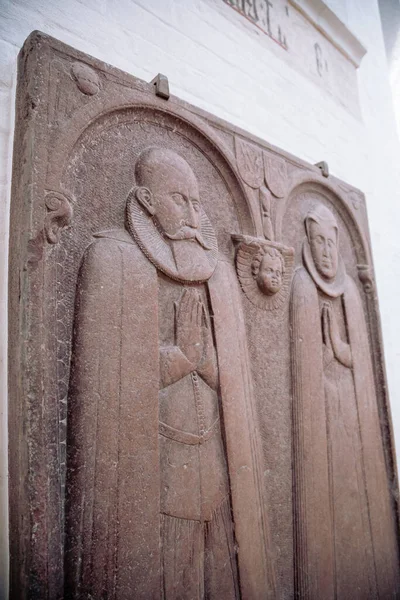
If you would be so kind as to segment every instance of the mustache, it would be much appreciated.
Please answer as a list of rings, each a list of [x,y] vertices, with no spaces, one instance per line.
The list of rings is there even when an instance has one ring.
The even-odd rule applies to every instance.
[[[196,240],[203,248],[207,250],[211,250],[211,247],[207,243],[204,238],[201,232],[197,229],[193,228],[189,226],[183,226],[174,234],[169,234],[165,233],[166,237],[172,240]]]

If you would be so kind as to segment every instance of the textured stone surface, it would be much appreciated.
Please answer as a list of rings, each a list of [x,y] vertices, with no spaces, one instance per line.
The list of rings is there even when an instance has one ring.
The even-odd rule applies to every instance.
[[[282,597],[312,589],[312,598],[329,597],[336,586],[343,598],[398,592],[396,507],[388,490],[396,487],[374,281],[362,194],[314,168],[172,97],[167,101],[155,97],[153,87],[40,34],[33,34],[21,53],[13,188],[10,287],[10,431],[12,593],[16,596],[60,597],[63,593],[63,560],[69,597],[160,597],[160,579],[165,598],[201,596],[203,588],[210,597]],[[322,205],[330,209],[339,236],[328,240],[340,252],[339,269],[322,275],[332,282],[326,290],[311,268],[319,261],[305,217]],[[346,413],[331,421],[326,409],[339,411],[323,384],[308,394],[307,383],[330,377],[326,370],[337,363],[346,398]],[[302,304],[304,272],[310,275],[308,298],[315,297],[313,340],[297,348],[300,337],[291,319],[310,332],[310,317],[297,317],[297,303]],[[311,514],[303,493],[315,488],[308,478],[309,456],[326,456],[314,468],[322,491],[316,491]],[[360,518],[354,507],[358,503],[364,522],[354,529],[354,545],[341,543],[347,522]],[[315,371],[311,348],[324,354],[327,347],[332,362]],[[358,590],[350,597],[348,561],[357,561]],[[348,443],[354,447],[354,466],[336,474],[337,465],[347,461]],[[307,230],[312,260],[303,266],[302,243]],[[332,503],[333,524],[319,515],[328,505]],[[321,538],[329,558],[319,566]],[[338,480],[347,492],[335,500]],[[320,432],[332,421],[333,429],[324,437]],[[373,530],[379,513],[383,530]],[[368,559],[356,554],[365,546]],[[319,294],[327,296],[319,308]],[[64,551],[62,531],[66,523]]]

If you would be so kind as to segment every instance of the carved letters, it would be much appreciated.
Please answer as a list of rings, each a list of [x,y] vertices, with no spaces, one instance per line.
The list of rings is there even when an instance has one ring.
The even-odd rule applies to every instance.
[[[231,6],[264,32],[285,49],[287,49],[286,33],[282,30],[283,25],[278,16],[278,22],[276,22],[276,15],[274,11],[274,6],[276,12],[276,3],[271,2],[271,0],[223,0],[227,4]],[[286,4],[285,12],[286,16],[289,14],[289,9]],[[283,12],[280,6],[277,13]]]
[[[12,591],[16,598],[211,600],[303,598],[310,600],[362,600],[397,597],[400,593],[396,483],[373,270],[362,194],[294,158],[172,97],[167,102],[153,93],[155,88],[37,32],[27,42],[20,56],[10,246],[10,523]],[[248,2],[247,13],[259,5]]]

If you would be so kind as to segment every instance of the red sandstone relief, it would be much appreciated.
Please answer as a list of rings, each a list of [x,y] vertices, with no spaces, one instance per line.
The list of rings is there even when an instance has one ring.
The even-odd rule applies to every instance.
[[[157,96],[157,86],[125,74],[39,33],[33,33],[20,53],[10,247],[10,480],[11,598],[186,599],[334,598],[339,600],[395,597],[399,592],[397,486],[377,301],[362,193],[260,140],[170,96]]]
[[[367,331],[360,294],[352,278],[348,275],[340,250],[340,230],[334,214],[323,204],[316,204],[305,216],[305,237],[302,250],[303,265],[296,270],[292,290],[291,309],[294,445],[294,480],[296,587],[299,597],[352,598],[389,597],[399,585],[396,533],[385,470],[385,463]]]

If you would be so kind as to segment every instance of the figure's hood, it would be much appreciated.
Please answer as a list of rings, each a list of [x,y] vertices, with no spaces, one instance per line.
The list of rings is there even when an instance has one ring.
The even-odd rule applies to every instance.
[[[337,297],[343,294],[345,290],[346,276],[346,269],[342,258],[340,254],[338,254],[338,269],[335,278],[329,281],[325,280],[318,272],[313,259],[308,239],[305,238],[302,251],[304,263],[307,270],[314,282],[320,290],[330,297]]]

